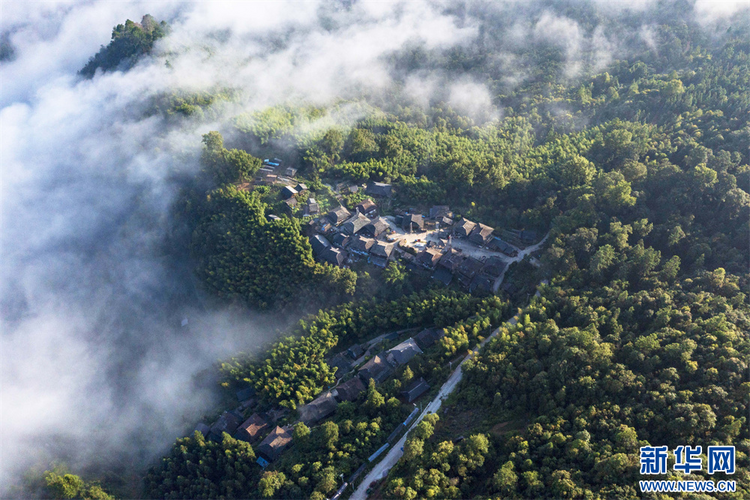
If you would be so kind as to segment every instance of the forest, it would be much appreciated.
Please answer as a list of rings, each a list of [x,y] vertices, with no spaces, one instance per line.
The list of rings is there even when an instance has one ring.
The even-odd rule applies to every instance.
[[[142,496],[149,498],[330,498],[410,413],[400,396],[402,388],[417,376],[439,387],[459,359],[498,326],[501,332],[464,366],[464,380],[439,413],[428,415],[408,436],[402,458],[375,490],[383,498],[639,498],[639,446],[734,445],[737,451],[737,474],[712,478],[736,480],[738,490],[721,498],[741,499],[750,497],[750,382],[747,377],[750,357],[750,249],[750,38],[746,28],[709,36],[696,21],[664,14],[656,28],[657,50],[646,50],[570,80],[562,75],[561,48],[530,48],[522,54],[531,75],[515,88],[504,87],[493,73],[487,53],[469,45],[449,54],[394,53],[393,66],[412,72],[431,64],[455,75],[470,72],[488,82],[501,115],[492,121],[476,121],[441,101],[422,108],[403,101],[396,88],[389,95],[334,102],[329,107],[283,104],[236,114],[223,129],[202,134],[199,174],[185,182],[173,207],[177,223],[188,227],[190,255],[203,288],[218,299],[251,310],[315,310],[262,352],[219,361],[214,368],[225,395],[252,386],[262,409],[285,408],[294,443],[279,459],[263,469],[256,462],[258,449],[225,433],[220,443],[198,433],[182,438],[144,474]],[[269,189],[247,189],[263,162],[277,152],[309,184],[310,194],[322,199],[336,182],[389,182],[395,187],[394,205],[424,210],[435,204],[448,204],[458,215],[503,229],[530,229],[549,234],[536,267],[525,262],[509,270],[527,280],[523,292],[481,296],[427,282],[395,265],[379,274],[315,262],[307,234],[308,218],[278,213]],[[357,401],[340,403],[331,417],[311,426],[298,422],[296,410],[336,383],[336,371],[326,361],[348,347],[384,333],[426,327],[446,328],[441,341],[380,385],[370,384]],[[141,24],[118,25],[111,40],[80,72],[88,78],[148,52],[169,27],[147,16]],[[166,96],[150,105],[150,113],[169,118],[171,126],[212,113],[211,107],[236,98],[230,88],[210,93]],[[107,498],[99,486],[52,474],[46,490],[55,498]],[[521,309],[517,326],[500,325]],[[685,479],[672,471],[664,478]]]

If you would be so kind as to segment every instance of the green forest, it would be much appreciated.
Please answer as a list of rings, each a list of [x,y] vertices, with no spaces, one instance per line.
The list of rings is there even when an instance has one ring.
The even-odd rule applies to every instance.
[[[737,490],[720,497],[739,500],[750,497],[750,298],[750,37],[746,25],[710,35],[671,6],[655,21],[657,49],[638,52],[572,79],[564,76],[562,49],[530,47],[521,55],[530,76],[509,90],[493,72],[488,51],[470,45],[448,54],[398,52],[391,63],[407,72],[435,66],[453,75],[469,73],[489,84],[501,117],[480,123],[441,102],[422,108],[404,102],[397,83],[389,95],[338,101],[326,107],[285,104],[233,115],[220,130],[202,134],[198,174],[186,180],[174,205],[175,224],[187,227],[190,255],[203,288],[219,300],[250,311],[313,311],[261,353],[239,353],[213,367],[225,396],[251,386],[260,410],[285,409],[281,424],[293,426],[293,444],[266,469],[257,464],[258,449],[225,433],[220,443],[196,433],[182,438],[144,474],[144,498],[330,498],[405,419],[413,407],[399,399],[403,388],[421,376],[437,389],[467,352],[499,327],[501,332],[463,366],[463,380],[438,413],[426,416],[407,437],[402,459],[372,491],[376,498],[534,498],[639,499],[639,446],[735,445],[737,473],[696,478],[736,480]],[[394,186],[391,208],[449,205],[457,215],[502,229],[528,229],[549,235],[533,267],[526,260],[507,271],[521,291],[475,296],[425,279],[394,264],[383,271],[336,267],[315,261],[309,239],[311,217],[285,212],[275,187],[248,188],[266,159],[278,154],[309,187],[308,196],[327,201],[336,182],[388,182]],[[332,415],[310,427],[299,421],[298,409],[338,382],[331,357],[383,333],[445,327],[445,336],[382,383],[371,383],[355,401],[339,403]],[[149,17],[115,28],[110,42],[79,73],[89,78],[148,52],[169,27]],[[168,117],[174,127],[236,97],[232,88],[190,95],[176,94],[151,103],[151,114]],[[71,475],[50,475],[46,487],[54,498],[108,498],[102,489]],[[593,14],[582,7],[567,14],[589,24]],[[342,202],[350,207],[363,199],[352,194]],[[503,323],[520,310],[516,326]],[[661,479],[685,479],[672,470]]]

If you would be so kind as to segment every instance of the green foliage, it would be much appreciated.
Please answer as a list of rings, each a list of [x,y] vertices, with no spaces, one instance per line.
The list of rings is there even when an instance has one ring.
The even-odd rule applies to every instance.
[[[221,185],[238,182],[242,182],[252,178],[261,166],[261,161],[242,150],[234,149],[229,150],[223,147],[223,138],[219,132],[213,131],[203,135],[203,142],[204,146],[202,154],[201,161],[204,173],[211,177],[216,185]]]
[[[169,31],[169,27],[165,21],[157,22],[151,15],[145,15],[139,24],[128,19],[125,24],[119,24],[113,29],[110,43],[98,51],[78,73],[87,78],[93,78],[97,69],[107,72],[121,67],[130,67],[141,57],[150,52],[156,40],[165,36]]]

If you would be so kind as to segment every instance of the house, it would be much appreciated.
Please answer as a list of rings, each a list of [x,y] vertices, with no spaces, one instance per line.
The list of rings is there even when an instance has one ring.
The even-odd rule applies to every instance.
[[[451,273],[455,272],[462,263],[466,258],[461,252],[454,249],[450,249],[450,250],[443,254],[438,263],[438,266],[446,269]]]
[[[309,403],[299,408],[300,419],[306,424],[313,424],[334,413],[338,404],[330,391],[323,394]]]
[[[391,365],[396,366],[404,365],[415,356],[423,353],[413,338],[409,338],[386,352],[386,359]]]
[[[279,457],[284,450],[292,443],[292,436],[288,429],[277,426],[260,444],[257,449],[267,463],[272,461]]]
[[[289,177],[295,177],[296,173],[297,173],[297,169],[291,167],[287,167],[285,171],[285,175]]]
[[[469,288],[469,292],[474,293],[472,292],[479,291],[492,292],[494,281],[494,279],[486,275],[482,274],[477,274],[470,283]]]
[[[370,182],[366,188],[365,193],[369,195],[381,197],[390,197],[392,194],[392,188],[391,184],[380,183],[376,182]]]
[[[278,177],[277,175],[273,174],[266,174],[260,178],[259,182],[266,185],[273,185],[277,181]]]
[[[268,219],[274,221],[280,220],[280,217],[276,215],[272,214],[270,214],[269,216],[268,214]]]
[[[378,237],[385,232],[390,227],[387,221],[384,218],[380,217],[373,221],[362,229],[362,234],[365,234],[374,238]]]
[[[384,259],[387,261],[390,257],[396,244],[382,241],[378,241],[370,248],[370,254],[375,257],[379,257]]]
[[[346,352],[342,352],[332,357],[328,362],[329,367],[336,369],[335,374],[336,378],[340,378],[350,370],[352,365],[351,359],[349,357]]]
[[[309,198],[307,202],[307,211],[310,215],[314,215],[318,214],[320,210],[319,205],[315,199],[313,198]]]
[[[536,231],[525,230],[521,230],[519,237],[522,242],[527,245],[534,243],[538,238]]]
[[[225,432],[233,436],[241,421],[241,416],[232,411],[225,411],[213,425],[210,427],[209,438],[215,441],[222,442],[222,434]]]
[[[351,242],[351,238],[349,235],[342,233],[335,234],[332,239],[334,247],[335,246],[338,248],[343,248],[347,246]]]
[[[447,227],[451,226],[454,222],[452,218],[447,217],[443,216],[435,219],[436,223],[437,224],[441,227]]]
[[[458,222],[454,228],[454,234],[458,237],[468,237],[474,229],[476,227],[476,223],[472,222],[467,219],[463,219]]]
[[[269,426],[268,422],[258,414],[254,413],[238,427],[235,437],[240,440],[245,441],[249,443],[253,443],[259,439],[261,434],[267,430]]]
[[[281,191],[281,195],[283,199],[288,199],[299,193],[291,186],[284,186]]]
[[[421,232],[424,227],[424,220],[422,214],[408,214],[403,216],[401,227],[405,230],[403,231],[412,232],[417,231]]]
[[[443,254],[438,249],[434,248],[426,248],[418,254],[417,254],[416,258],[416,262],[420,264],[424,267],[428,269],[434,269],[441,258]]]
[[[377,215],[377,206],[371,199],[367,199],[356,205],[355,210],[360,213],[368,217],[373,217]]]
[[[301,193],[308,190],[308,188],[306,184],[302,183],[298,183],[294,188],[297,193]]]
[[[287,208],[287,210],[292,211],[297,207],[298,201],[294,198],[290,198],[284,201],[284,202]]]
[[[371,249],[375,244],[376,240],[371,238],[367,238],[360,235],[356,235],[353,239],[348,249],[352,253],[362,255],[368,255]]]
[[[489,241],[494,230],[494,228],[480,223],[481,224],[477,224],[470,234],[469,239],[472,242],[480,246],[484,245]]]
[[[485,265],[481,272],[493,278],[497,278],[501,276],[507,265],[501,258],[496,256],[492,256],[485,261]]]
[[[331,221],[331,223],[337,226],[342,223],[352,215],[344,206],[339,206],[327,214],[327,218]]]
[[[328,247],[320,254],[320,258],[324,261],[329,263],[335,266],[343,266],[348,258],[348,254],[344,251],[338,248]]]
[[[437,219],[443,217],[452,217],[449,206],[441,205],[436,205],[431,208],[429,212],[429,217],[432,219]]]
[[[364,390],[365,392],[365,387],[359,377],[355,377],[344,383],[341,384],[332,391],[334,396],[339,402],[348,401],[355,401]]]
[[[362,345],[358,344],[356,344],[352,346],[347,350],[347,355],[348,355],[354,360],[358,359],[359,358],[365,353],[365,349]]]
[[[468,288],[476,274],[481,270],[484,265],[482,262],[477,259],[472,257],[468,257],[460,265],[457,270],[459,282],[464,286]]]
[[[204,423],[200,422],[196,427],[195,431],[201,432],[205,438],[210,432],[210,427]]]
[[[347,234],[352,235],[356,234],[366,226],[370,224],[370,219],[361,213],[357,212],[344,223],[341,227],[341,231]]]
[[[519,288],[514,284],[510,282],[509,282],[502,284],[502,288],[507,294],[512,295],[516,294],[519,290]]]
[[[429,384],[422,378],[418,378],[420,379],[414,381],[401,392],[402,397],[404,397],[408,403],[412,403],[414,401],[430,389]]]
[[[497,250],[511,257],[515,257],[518,255],[518,251],[515,247],[496,237],[495,237],[490,240],[489,247],[492,249]]]
[[[424,350],[434,345],[437,341],[445,336],[445,329],[424,329],[418,334],[414,338],[415,341],[420,348]]]
[[[453,276],[450,271],[443,267],[438,267],[436,271],[433,273],[432,278],[436,279],[441,282],[446,286],[447,286],[451,283]]]
[[[326,238],[321,235],[315,235],[310,238],[310,243],[312,247],[313,254],[317,256],[321,255],[325,250],[331,246],[330,242]]]
[[[387,379],[393,372],[393,367],[387,362],[384,354],[378,354],[362,366],[358,373],[359,376],[364,384],[368,383],[370,379],[374,379],[376,383],[380,383]]]

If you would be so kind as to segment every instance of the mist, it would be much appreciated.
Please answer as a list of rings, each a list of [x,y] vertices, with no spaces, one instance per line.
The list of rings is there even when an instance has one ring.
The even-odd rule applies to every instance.
[[[450,2],[446,1],[194,3],[170,2],[66,2],[2,3],[0,33],[12,48],[12,56],[0,62],[0,159],[3,167],[0,188],[0,424],[0,484],[12,485],[30,465],[63,457],[75,466],[101,462],[105,457],[144,464],[160,454],[217,403],[215,385],[196,383],[196,377],[219,360],[272,341],[304,313],[296,310],[265,314],[229,307],[207,296],[193,276],[186,239],[170,213],[182,181],[196,174],[202,134],[212,130],[231,132],[229,124],[234,115],[284,103],[325,105],[368,95],[426,109],[441,101],[482,125],[503,117],[497,93],[519,87],[531,73],[522,55],[527,46],[550,45],[563,51],[564,77],[572,80],[637,51],[657,50],[653,25],[619,26],[619,19],[655,6],[655,2],[571,2],[598,10],[598,21],[583,27],[547,2]],[[139,21],[145,13],[170,23],[172,34],[158,41],[152,54],[128,70],[99,74],[85,81],[76,74],[110,37],[112,27],[129,19]],[[237,89],[239,101],[225,106],[214,122],[186,118],[177,124],[147,112],[150,99],[164,93],[217,89]],[[446,54],[476,52],[478,46],[487,50],[492,82],[469,71],[455,79]],[[712,32],[750,1],[712,2],[698,0],[693,12]],[[179,324],[187,316],[188,328]]]

